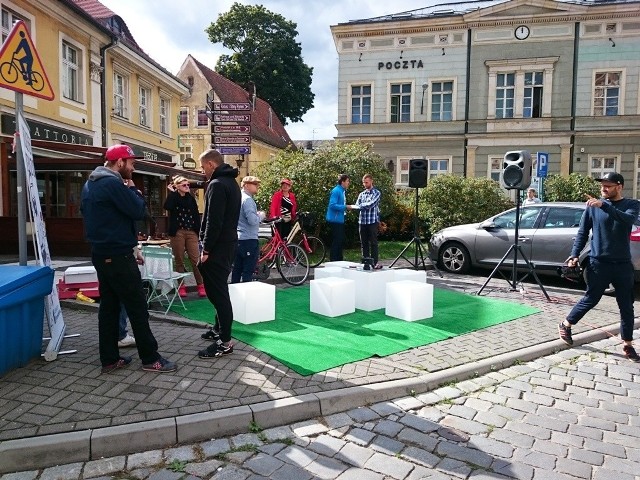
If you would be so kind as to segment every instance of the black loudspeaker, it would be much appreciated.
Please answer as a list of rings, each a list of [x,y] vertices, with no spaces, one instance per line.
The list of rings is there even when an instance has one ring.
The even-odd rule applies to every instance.
[[[502,170],[500,174],[500,183],[502,187],[509,190],[513,189],[524,190],[530,187],[532,175],[532,161],[531,154],[525,150],[519,151],[512,151],[505,154],[502,165]]]
[[[411,159],[409,162],[409,179],[408,186],[411,188],[423,188],[427,186],[427,182],[428,166],[427,161],[423,159]]]

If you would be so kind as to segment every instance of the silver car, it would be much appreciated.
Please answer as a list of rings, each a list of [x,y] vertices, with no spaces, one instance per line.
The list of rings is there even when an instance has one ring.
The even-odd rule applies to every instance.
[[[449,227],[436,232],[430,239],[430,258],[446,271],[454,273],[465,273],[473,266],[493,267],[498,264],[511,245],[515,243],[515,231],[516,209],[512,208],[479,223],[461,225]],[[533,263],[537,271],[546,270],[555,272],[569,257],[582,215],[585,208],[585,203],[563,202],[547,202],[521,207],[518,242],[527,258]],[[631,235],[631,252],[635,271],[636,281],[640,281],[640,231],[636,230]],[[590,246],[589,242],[579,257],[582,265],[587,258]],[[518,256],[518,267],[527,268],[524,260]],[[506,267],[511,266],[513,257],[512,253],[505,261]]]

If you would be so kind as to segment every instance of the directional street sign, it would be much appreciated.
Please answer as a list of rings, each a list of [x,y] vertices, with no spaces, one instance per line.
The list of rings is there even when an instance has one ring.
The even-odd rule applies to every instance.
[[[250,145],[251,141],[251,136],[214,136],[214,143],[217,145]]]
[[[242,155],[251,153],[251,146],[222,146],[215,148],[223,155]]]
[[[251,122],[251,114],[214,114],[214,122]]]
[[[216,111],[247,111],[251,110],[251,104],[247,102],[245,103],[240,103],[218,102],[213,102],[213,109]]]
[[[225,133],[230,133],[237,134],[235,133],[246,134],[251,134],[251,125],[214,125],[214,133],[224,134]]]
[[[23,21],[16,22],[0,50],[0,86],[14,91],[48,100],[53,100],[55,95],[35,46]]]

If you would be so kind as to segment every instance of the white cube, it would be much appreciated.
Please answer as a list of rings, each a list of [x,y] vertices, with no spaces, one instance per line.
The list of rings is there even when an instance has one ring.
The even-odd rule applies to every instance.
[[[370,311],[384,308],[386,304],[385,302],[386,288],[387,283],[394,281],[395,278],[393,270],[364,270],[344,269],[343,277],[355,281],[355,304],[356,308],[367,311]]]
[[[343,277],[344,268],[336,267],[325,267],[321,268],[314,268],[314,279],[324,278],[331,277]]]
[[[250,324],[275,320],[275,285],[259,282],[248,282],[244,283],[229,284],[229,292],[233,310],[233,319],[244,324]]]
[[[433,294],[434,288],[432,284],[425,283],[408,280],[388,282],[386,289],[386,300],[385,315],[407,321],[414,321],[433,317]]]
[[[74,284],[85,283],[98,282],[97,273],[94,266],[84,266],[82,267],[70,267],[65,270],[64,275],[64,282],[67,284]]]
[[[355,281],[337,277],[326,277],[328,278],[315,279],[310,281],[310,311],[319,314],[330,317],[334,317],[355,312]]]
[[[394,270],[395,277],[395,281],[410,280],[416,281],[424,283],[427,282],[427,278],[426,271],[422,270],[400,269],[396,269],[398,270]]]
[[[326,262],[322,265],[325,267],[330,267],[349,268],[355,268],[361,265],[361,264],[353,262],[347,261],[328,261],[330,262]]]

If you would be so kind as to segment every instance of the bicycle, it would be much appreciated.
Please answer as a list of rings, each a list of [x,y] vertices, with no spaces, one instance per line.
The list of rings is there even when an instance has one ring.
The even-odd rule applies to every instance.
[[[275,264],[279,273],[284,281],[292,285],[301,285],[307,280],[309,273],[309,260],[303,248],[295,244],[287,244],[285,240],[281,237],[274,225],[282,220],[279,218],[264,219],[264,223],[269,224],[272,232],[272,236],[270,240],[260,248],[259,257],[254,275],[254,280],[265,280],[269,278],[272,265]]]
[[[315,217],[309,212],[299,212],[296,216],[296,220],[285,242],[292,244],[300,233],[302,237],[296,244],[303,248],[309,260],[309,267],[314,268],[318,266],[324,261],[326,254],[326,249],[322,240],[315,236],[307,235],[305,228],[312,228],[315,224]]]
[[[18,76],[22,75],[23,80],[27,80],[27,72],[25,72],[22,64],[13,55],[11,61],[4,62],[0,66],[0,75],[7,83],[12,84],[18,80]],[[39,72],[31,71],[30,79],[31,83],[30,84],[34,91],[41,91],[44,87],[44,80],[42,76]]]

